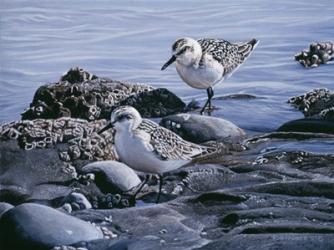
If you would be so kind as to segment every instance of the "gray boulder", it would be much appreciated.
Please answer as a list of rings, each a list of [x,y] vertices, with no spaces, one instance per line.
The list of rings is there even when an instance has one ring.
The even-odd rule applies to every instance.
[[[141,182],[135,171],[126,165],[120,162],[109,160],[111,161],[102,161],[90,163],[83,167],[82,170],[83,173],[95,173],[95,182],[98,187],[104,192],[126,192],[139,185]]]
[[[46,206],[30,203],[25,203],[14,208],[6,212],[0,219],[0,231],[2,232],[0,236],[0,242],[3,250],[24,249],[48,249],[54,246],[72,244],[80,241],[89,240],[93,240],[103,238],[102,232],[94,226],[80,219],[68,215]]]
[[[11,204],[4,202],[0,202],[0,219],[2,215],[6,212],[14,207],[14,206],[11,205]]]
[[[183,138],[189,141],[197,143],[201,143],[213,140],[215,141],[228,142],[234,143],[239,141],[245,137],[245,132],[230,121],[224,119],[213,117],[199,115],[193,114],[178,114],[165,117],[161,120],[160,125],[165,127],[180,135]]]

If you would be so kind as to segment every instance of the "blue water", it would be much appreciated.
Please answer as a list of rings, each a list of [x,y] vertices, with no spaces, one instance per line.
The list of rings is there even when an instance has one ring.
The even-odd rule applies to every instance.
[[[294,54],[305,48],[313,41],[329,41],[334,39],[334,0],[311,1],[307,0],[281,1],[254,0],[218,1],[180,1],[176,0],[160,1],[112,1],[64,0],[52,1],[36,0],[32,1],[2,0],[0,18],[0,111],[0,123],[20,118],[20,113],[29,105],[36,89],[42,84],[55,81],[72,66],[80,66],[96,75],[109,77],[119,80],[148,83],[156,87],[167,87],[188,102],[193,98],[204,100],[207,93],[189,87],[181,81],[172,66],[165,71],[160,71],[162,64],[170,57],[170,45],[177,37],[188,36],[196,38],[207,37],[216,37],[234,41],[246,41],[254,37],[261,41],[252,55],[242,67],[222,85],[218,86],[215,91],[217,96],[239,93],[252,94],[263,98],[252,100],[216,100],[214,104],[220,108],[214,115],[229,119],[248,131],[261,132],[273,131],[284,122],[302,117],[300,113],[291,108],[286,102],[289,97],[316,88],[325,87],[333,90],[334,69],[332,64],[309,70],[303,68],[293,60]]]

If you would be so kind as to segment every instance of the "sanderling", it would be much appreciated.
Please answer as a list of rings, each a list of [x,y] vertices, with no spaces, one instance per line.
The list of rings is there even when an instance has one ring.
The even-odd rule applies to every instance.
[[[247,59],[258,43],[258,40],[254,39],[245,43],[231,43],[225,40],[204,38],[197,41],[191,38],[181,38],[175,41],[172,47],[172,57],[162,66],[161,70],[165,69],[176,60],[176,69],[182,80],[192,87],[199,89],[207,89],[208,99],[201,111],[201,115],[207,106],[208,104],[211,111],[211,99],[214,95],[213,86],[220,83],[229,76]]]
[[[151,174],[159,174],[159,193],[157,198],[157,202],[159,201],[162,184],[162,177],[163,173],[177,169],[189,163],[197,157],[216,151],[215,147],[208,147],[195,144],[184,140],[179,136],[173,132],[147,119],[143,119],[137,110],[130,106],[121,106],[114,110],[111,116],[111,120],[109,124],[98,133],[100,133],[112,127],[116,130],[114,140],[116,151],[120,160],[135,170]],[[147,177],[135,194],[135,196],[147,181]]]

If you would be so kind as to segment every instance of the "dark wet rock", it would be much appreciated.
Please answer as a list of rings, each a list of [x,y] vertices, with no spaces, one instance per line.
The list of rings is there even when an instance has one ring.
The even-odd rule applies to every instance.
[[[213,140],[213,141],[230,142],[238,142],[242,140],[245,136],[244,131],[231,122],[224,119],[213,117],[204,116],[193,114],[179,114],[165,117],[161,120],[160,125],[165,127],[169,129],[178,134],[185,139],[197,143],[201,143]]]
[[[98,218],[112,216],[113,220],[109,225],[105,225],[111,230],[116,231],[118,227],[122,231],[118,231],[120,238],[124,238],[127,235],[135,235],[136,237],[132,240],[122,240],[118,242],[118,246],[126,246],[130,245],[135,246],[139,246],[142,238],[144,241],[152,241],[147,245],[147,249],[156,249],[158,246],[164,249],[172,246],[181,247],[184,249],[190,249],[201,246],[208,242],[206,239],[201,238],[200,233],[201,229],[201,225],[194,220],[189,218],[189,222],[182,220],[186,218],[172,207],[168,206],[154,205],[156,206],[139,207],[117,210],[104,210],[96,211],[95,215],[89,214],[83,211],[75,213],[80,218],[88,218],[93,221],[97,220]],[[101,249],[98,243],[92,250]],[[133,250],[137,248],[129,248]]]
[[[279,127],[277,131],[288,131],[305,132],[322,133],[326,133],[333,134],[334,130],[334,93],[333,93],[327,89],[315,89],[308,92],[303,95],[291,97],[288,102],[303,113],[306,119],[300,119],[288,122]]]
[[[16,205],[25,202],[35,202],[55,207],[59,207],[63,204],[62,200],[73,192],[74,187],[78,191],[90,197],[101,196],[101,192],[93,183],[88,186],[80,183],[80,176],[74,166],[61,160],[56,148],[51,148],[27,150],[20,149],[15,140],[0,141],[0,201],[4,201]]]
[[[214,97],[213,99],[222,100],[230,100],[228,99],[236,100],[234,99],[241,100],[245,100],[256,99],[260,98],[256,96],[251,94],[247,94],[237,93],[238,94],[233,94],[221,96]]]
[[[72,68],[61,77],[60,79],[61,83],[62,81],[66,81],[72,83],[78,83],[83,82],[89,80],[93,80],[99,78],[95,75],[90,73],[90,72],[84,70],[84,69],[77,67],[73,67],[75,68]]]
[[[303,250],[311,250],[316,249],[329,250],[334,248],[334,243],[331,239],[332,235],[330,234],[307,234],[285,233],[279,234],[252,234],[230,235],[223,237],[217,241],[208,244],[198,249],[199,250],[244,250],[245,246],[250,247],[254,249],[261,250],[275,249],[280,250],[286,249]]]
[[[166,183],[164,188],[169,190],[168,194],[169,193],[176,194],[181,194],[186,195],[193,194],[201,192],[206,192],[219,189],[223,186],[226,188],[245,185],[249,185],[251,183],[261,183],[265,182],[264,178],[259,176],[253,176],[246,174],[241,173],[237,175],[235,172],[226,167],[212,164],[202,164],[187,168],[182,168],[174,171],[166,175],[164,179]],[[173,180],[171,176],[178,176],[178,182],[169,183],[169,180]]]
[[[61,117],[67,117],[80,118],[89,120],[93,120],[105,118],[109,118],[113,106],[131,95],[137,94],[144,91],[152,90],[153,88],[147,85],[131,84],[114,81],[106,78],[90,77],[93,79],[86,79],[80,76],[81,73],[76,73],[76,71],[71,70],[62,78],[71,80],[73,82],[65,81],[61,81],[54,83],[41,86],[36,92],[29,109],[22,113],[22,119],[26,119],[29,120],[38,118],[51,119],[55,119]]]
[[[4,202],[0,202],[0,219],[2,215],[7,211],[13,208],[14,206],[8,203]]]
[[[77,249],[81,247],[84,248],[91,250],[129,250],[134,249],[132,250],[139,249],[157,249],[161,248],[162,245],[163,247],[163,242],[160,237],[150,236],[146,236],[142,237],[132,237],[131,239],[111,240],[101,239],[103,240],[97,240],[88,242],[84,242],[71,245]],[[62,249],[55,249],[55,248],[51,250],[64,250]]]
[[[329,120],[334,120],[334,93],[326,89],[315,89],[308,92],[303,95],[291,97],[288,102],[299,110],[303,113],[305,117],[312,117]]]
[[[311,132],[292,132],[294,131],[288,132],[281,131],[277,132],[274,132],[261,135],[258,135],[245,140],[244,144],[247,146],[260,143],[267,141],[271,139],[292,139],[298,140],[319,139],[323,139],[334,138],[334,136],[330,134],[317,133]]]
[[[278,194],[294,196],[318,196],[320,195],[332,199],[334,198],[334,191],[333,193],[334,182],[330,181],[310,181],[306,180],[304,181],[293,181],[278,183],[270,183],[255,185],[246,189],[248,191],[260,193]],[[245,190],[243,187],[242,190]]]
[[[70,180],[73,178],[68,174],[61,170],[65,167],[63,162],[59,160],[59,157],[57,151],[53,149],[44,149],[43,151],[37,150],[26,151],[19,148],[15,140],[8,140],[10,141],[0,142],[0,200],[6,201],[14,204],[18,204],[31,196],[35,186],[52,181],[62,183]]]
[[[313,67],[311,68],[317,67],[322,64],[326,64],[326,63],[334,58],[334,43],[332,42],[323,42],[319,43],[311,43],[309,47],[309,50],[304,50],[301,52],[296,54],[295,56],[295,60],[300,62],[304,67],[308,68],[309,67]]]
[[[292,131],[303,132],[324,133],[334,134],[334,120],[332,121],[319,119],[309,118],[304,118],[306,119],[301,119],[290,121],[286,123],[285,123],[276,130],[279,131],[283,131],[287,132]]]
[[[174,94],[168,90],[164,88],[161,88],[153,90],[147,92],[143,92],[136,95],[133,95],[120,102],[117,106],[128,105],[135,107],[143,117],[163,117],[167,115],[183,112],[186,108],[186,104],[178,97]]]
[[[68,117],[85,119],[90,121],[101,119],[109,119],[113,109],[120,105],[130,105],[136,107],[143,117],[159,117],[183,111],[185,107],[185,103],[175,95],[166,89],[154,89],[151,86],[143,84],[133,84],[116,81],[106,78],[101,78],[91,74],[88,72],[78,68],[74,68],[69,70],[64,76],[62,76],[59,82],[43,85],[36,92],[32,102],[27,110],[22,113],[22,119],[29,120],[40,118],[49,119],[54,119],[62,117]]]
[[[103,238],[102,232],[94,226],[84,221],[68,215],[46,206],[31,203],[27,203],[18,206],[6,212],[0,219],[1,243],[5,250],[20,249],[48,249],[57,245],[66,245],[85,240],[87,241],[96,239]]]
[[[94,162],[84,166],[81,171],[86,174],[89,173],[95,173],[95,183],[99,186],[102,191],[106,192],[126,192],[134,188],[139,185],[141,181],[135,172],[135,171],[126,165],[120,162],[114,161],[100,161],[98,162]]]
[[[261,208],[245,210],[235,211],[228,214],[222,218],[220,222],[221,222],[222,226],[243,225],[255,220],[260,220],[264,222],[268,219],[288,219],[293,220],[303,214],[305,218],[312,218],[313,220],[317,220],[333,222],[334,220],[334,216],[327,213],[305,209],[299,208],[298,209],[294,208],[279,208],[271,207],[269,208]]]

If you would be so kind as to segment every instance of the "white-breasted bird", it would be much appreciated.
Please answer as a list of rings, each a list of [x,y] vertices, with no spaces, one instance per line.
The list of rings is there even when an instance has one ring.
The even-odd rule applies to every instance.
[[[137,110],[130,106],[121,106],[114,110],[111,115],[110,123],[99,132],[99,134],[110,128],[114,128],[115,132],[114,143],[119,159],[133,169],[150,174],[158,174],[160,179],[159,188],[159,192],[157,202],[159,201],[162,184],[162,177],[163,173],[177,169],[189,163],[195,158],[216,151],[215,147],[210,147],[194,144],[183,139],[172,131],[160,126],[156,123],[147,119],[143,119]],[[137,194],[147,181],[147,177],[136,193]]]
[[[201,111],[201,115],[209,104],[209,110],[211,110],[211,99],[214,95],[213,86],[222,82],[234,72],[250,55],[258,43],[259,41],[255,39],[250,40],[249,42],[231,43],[225,40],[206,38],[196,40],[186,37],[176,40],[172,46],[172,57],[162,66],[161,70],[165,69],[175,61],[176,63],[176,69],[179,75],[185,83],[194,88],[201,89],[207,89],[208,99]]]

